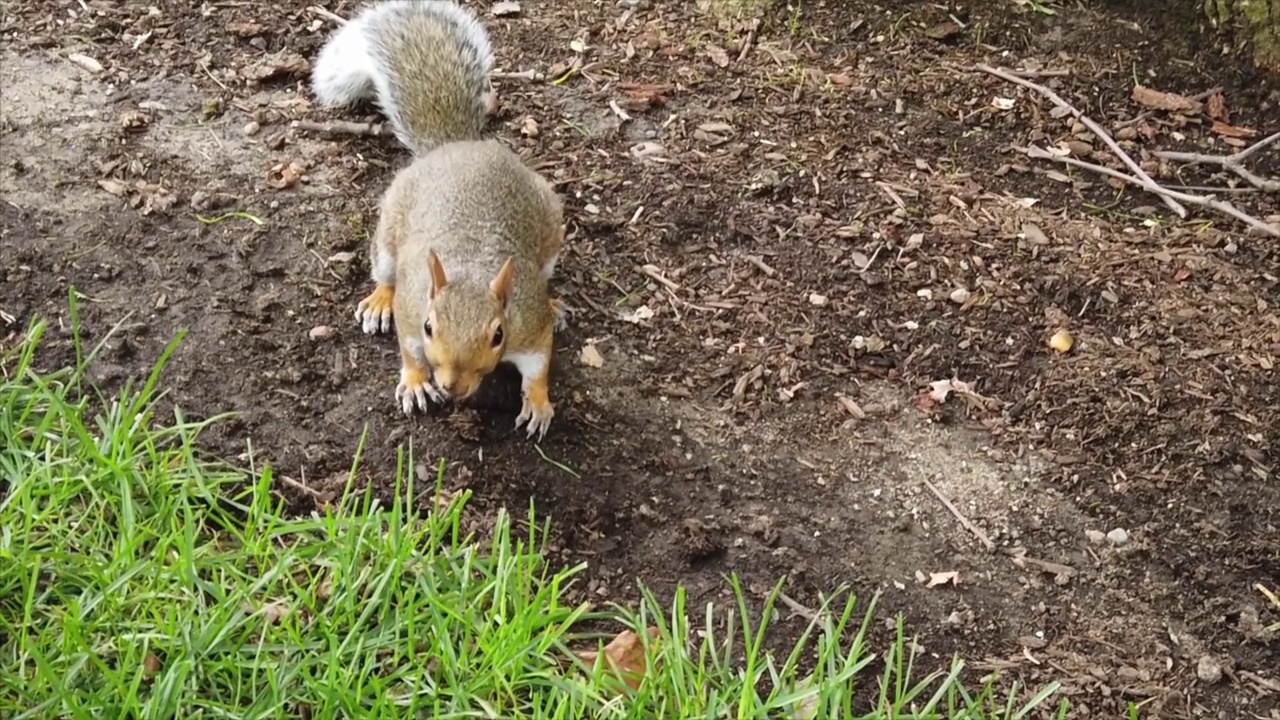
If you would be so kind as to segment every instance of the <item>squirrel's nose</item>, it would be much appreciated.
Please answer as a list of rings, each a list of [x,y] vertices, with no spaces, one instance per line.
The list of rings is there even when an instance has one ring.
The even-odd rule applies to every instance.
[[[464,379],[458,378],[449,383],[446,388],[449,395],[455,398],[461,398],[466,396],[470,389],[467,382]]]

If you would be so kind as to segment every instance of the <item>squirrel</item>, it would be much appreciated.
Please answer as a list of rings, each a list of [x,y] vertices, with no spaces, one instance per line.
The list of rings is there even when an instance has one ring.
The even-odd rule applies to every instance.
[[[361,10],[327,40],[316,58],[311,83],[320,106],[331,110],[373,98],[401,143],[409,148],[414,159],[396,174],[381,200],[378,221],[370,242],[372,290],[357,306],[355,317],[368,335],[395,329],[402,361],[395,399],[405,414],[428,409],[428,401],[463,400],[471,396],[501,361],[515,365],[521,375],[523,404],[514,426],[526,425],[528,438],[543,438],[554,415],[548,387],[554,333],[565,328],[567,307],[547,288],[564,242],[563,205],[551,185],[497,139],[482,137],[495,103],[490,83],[493,55],[488,33],[472,11],[450,0],[385,0]]]

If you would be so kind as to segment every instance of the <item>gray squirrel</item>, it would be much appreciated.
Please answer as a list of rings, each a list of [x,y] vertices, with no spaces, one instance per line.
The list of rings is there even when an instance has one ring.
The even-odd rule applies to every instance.
[[[563,204],[549,183],[500,142],[483,135],[494,101],[490,80],[494,57],[488,33],[472,11],[449,0],[385,0],[362,9],[327,40],[314,63],[312,86],[321,107],[336,108],[374,99],[400,142],[412,151],[413,161],[397,173],[381,200],[379,218],[369,247],[373,289],[358,305],[355,315],[366,333],[388,332],[394,323],[402,361],[395,398],[406,415],[433,402],[470,397],[501,361],[513,364],[521,374],[523,404],[515,426],[526,425],[528,437],[543,438],[555,413],[547,389],[555,331],[565,326],[565,305],[549,293],[548,282],[553,273],[564,241]]]

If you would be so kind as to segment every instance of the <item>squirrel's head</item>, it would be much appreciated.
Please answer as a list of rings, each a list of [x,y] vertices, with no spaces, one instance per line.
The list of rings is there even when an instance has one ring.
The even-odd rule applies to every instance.
[[[474,393],[485,376],[494,370],[504,353],[507,334],[506,315],[515,269],[513,260],[509,258],[486,286],[465,282],[450,282],[435,252],[429,251],[427,259],[430,272],[429,307],[422,326],[425,356],[432,369],[435,383],[442,392],[453,399],[465,399]]]

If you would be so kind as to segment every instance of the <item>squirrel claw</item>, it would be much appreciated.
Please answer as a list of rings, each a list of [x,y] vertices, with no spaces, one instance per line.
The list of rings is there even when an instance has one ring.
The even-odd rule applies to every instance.
[[[553,328],[554,332],[560,332],[566,330],[568,326],[568,316],[571,312],[566,304],[562,300],[554,299],[550,301],[552,310]]]
[[[385,333],[390,331],[392,318],[392,302],[394,295],[394,290],[389,286],[380,286],[359,302],[355,314],[356,319],[361,323],[363,331],[367,334]]]
[[[421,378],[407,377],[406,373],[402,372],[402,377],[395,391],[395,397],[401,408],[406,415],[412,415],[415,405],[421,412],[427,412],[430,400],[440,404],[443,400],[443,395],[432,384],[428,378]]]
[[[532,440],[535,436],[539,441],[544,437],[554,416],[554,410],[549,402],[540,408],[525,398],[522,409],[515,422],[516,429],[527,423],[526,436]]]

